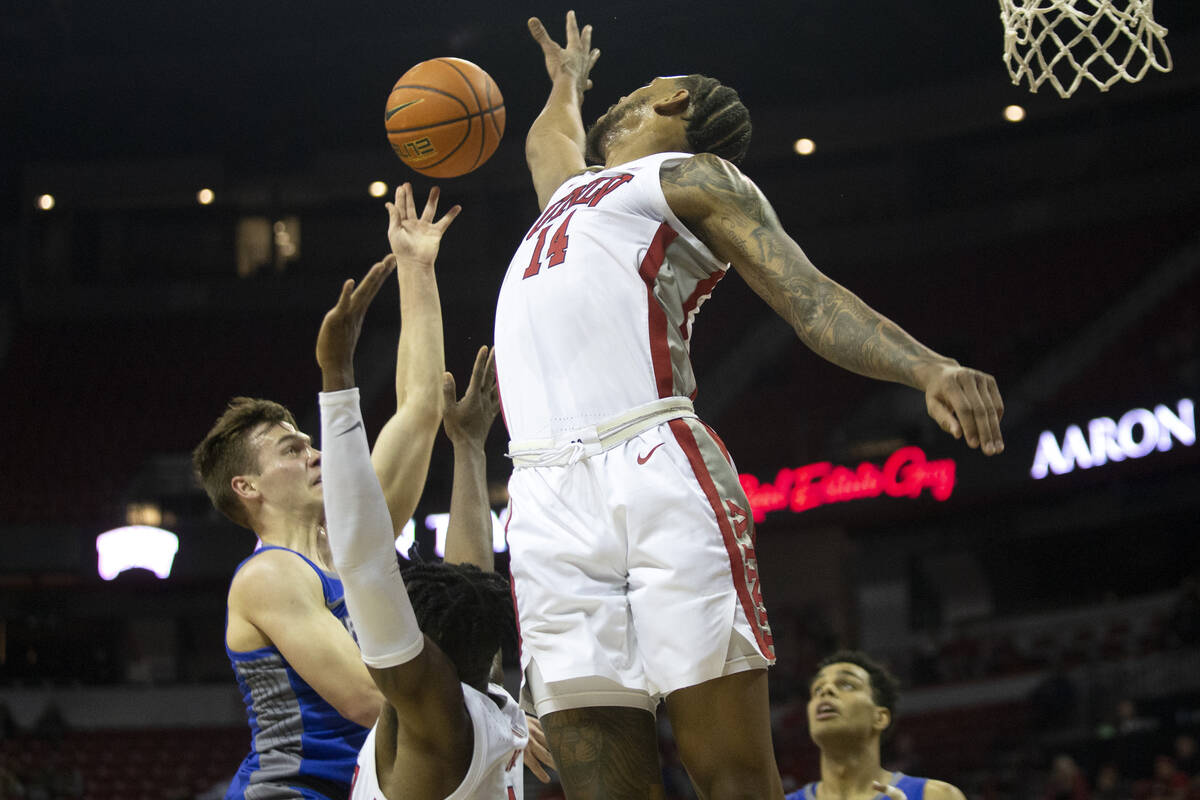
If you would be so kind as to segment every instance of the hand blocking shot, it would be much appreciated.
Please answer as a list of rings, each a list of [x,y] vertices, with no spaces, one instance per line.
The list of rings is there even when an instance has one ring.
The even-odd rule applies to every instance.
[[[359,755],[351,796],[352,800],[455,800],[523,797],[523,752],[530,740],[524,714],[500,685],[488,682],[499,650],[516,646],[517,635],[508,582],[498,575],[472,564],[420,564],[401,573],[394,548],[388,507],[372,466],[354,377],[353,356],[365,315],[387,264],[375,266],[358,286],[347,280],[335,307],[327,313],[318,335],[316,354],[323,375],[320,405],[328,537],[364,662],[386,702]],[[420,258],[397,259],[395,269],[432,272],[439,240],[458,212],[457,206],[437,221],[435,192],[418,217],[407,189],[389,209],[393,215],[393,249],[398,238],[421,241]],[[490,393],[476,382],[490,380],[490,364],[482,351],[464,400],[487,416]],[[447,431],[461,438],[488,426],[463,420],[466,409],[455,406]],[[435,388],[453,398],[453,384],[440,375]]]

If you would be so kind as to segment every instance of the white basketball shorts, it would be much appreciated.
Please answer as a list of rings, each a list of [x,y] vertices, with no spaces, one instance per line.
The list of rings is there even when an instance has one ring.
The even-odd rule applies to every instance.
[[[774,649],[758,580],[752,515],[732,462],[716,434],[690,413],[611,443],[611,438],[577,431],[529,459],[514,442],[507,537],[510,549],[512,585],[521,633],[522,703],[539,715],[562,709],[596,706],[628,706],[654,711],[660,699],[675,690],[774,662]]]

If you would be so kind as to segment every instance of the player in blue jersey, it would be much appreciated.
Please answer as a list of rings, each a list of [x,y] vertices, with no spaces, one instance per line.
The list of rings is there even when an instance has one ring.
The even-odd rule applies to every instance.
[[[227,798],[347,798],[358,752],[384,701],[364,666],[352,633],[326,537],[320,455],[285,407],[270,401],[236,398],[193,453],[195,468],[214,505],[234,522],[255,532],[263,546],[236,569],[228,595],[226,646],[246,702],[253,748],[235,775]],[[415,213],[410,185],[398,187],[394,203],[388,203],[390,255],[371,269],[362,283],[374,293],[395,270],[403,322],[396,368],[396,411],[380,431],[372,455],[374,470],[383,489],[396,535],[410,517],[424,486],[432,445],[442,418],[444,362],[440,305],[432,266],[442,235],[459,211],[457,205],[435,222],[438,193],[434,188],[422,214]]]
[[[880,741],[891,728],[898,695],[898,682],[886,668],[858,651],[841,651],[823,659],[811,684],[807,711],[810,733],[821,752],[820,780],[786,796],[788,800],[872,800],[885,797],[897,800],[965,800],[963,793],[952,785],[941,781],[910,776],[884,769],[880,761]]]

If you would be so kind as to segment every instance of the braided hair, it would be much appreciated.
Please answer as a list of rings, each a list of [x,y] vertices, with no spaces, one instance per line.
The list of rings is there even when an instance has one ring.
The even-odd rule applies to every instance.
[[[686,136],[690,150],[694,153],[711,153],[738,165],[746,155],[751,137],[752,127],[749,113],[735,90],[722,84],[715,79],[699,74],[692,74],[678,79],[678,84],[687,89],[690,95],[689,109],[684,117],[687,123]]]
[[[416,563],[403,570],[403,579],[421,631],[434,641],[455,665],[460,681],[479,689],[487,684],[495,654],[503,648],[515,653],[518,635],[508,580],[493,572],[485,572],[470,564]]]

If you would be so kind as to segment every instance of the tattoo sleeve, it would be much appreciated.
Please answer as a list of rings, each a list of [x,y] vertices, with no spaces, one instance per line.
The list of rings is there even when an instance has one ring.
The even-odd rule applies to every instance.
[[[732,264],[749,286],[792,326],[801,340],[813,351],[841,367],[869,377],[893,381],[921,389],[920,368],[935,363],[955,363],[924,346],[889,319],[875,311],[854,294],[819,271],[782,228],[772,207],[755,185],[728,162],[710,154],[702,154],[662,169],[660,177],[665,196],[673,212],[720,258]]]

